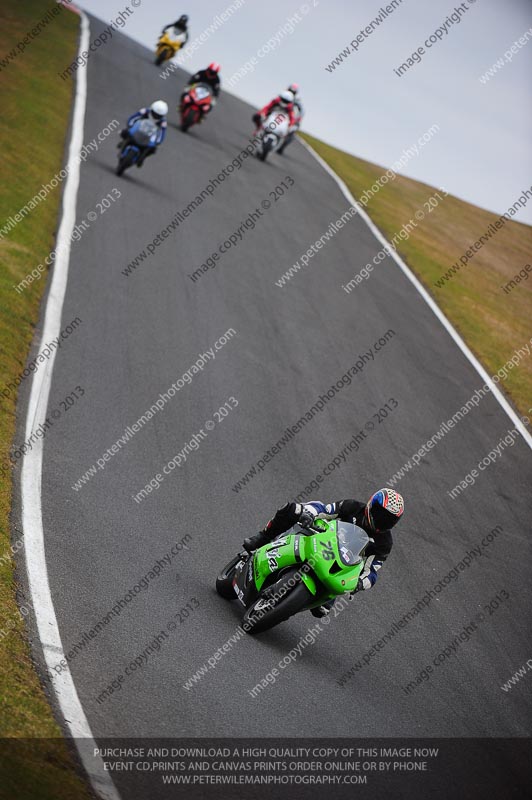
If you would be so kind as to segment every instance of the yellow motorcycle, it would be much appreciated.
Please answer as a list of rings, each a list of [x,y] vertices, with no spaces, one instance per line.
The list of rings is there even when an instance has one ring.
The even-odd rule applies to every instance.
[[[165,31],[159,38],[156,48],[156,54],[155,63],[158,67],[165,61],[173,58],[182,46],[182,43],[171,39]]]

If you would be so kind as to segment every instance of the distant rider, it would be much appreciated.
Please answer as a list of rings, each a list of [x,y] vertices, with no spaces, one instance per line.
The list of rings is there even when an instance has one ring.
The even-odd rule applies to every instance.
[[[210,112],[216,103],[216,99],[219,95],[221,90],[221,83],[219,73],[221,68],[219,63],[213,62],[205,69],[200,70],[190,77],[189,81],[182,93],[181,98],[181,103],[184,97],[190,90],[193,84],[204,83],[208,85],[212,91],[214,97],[213,97],[209,111]]]
[[[171,35],[169,33],[169,38],[176,43],[180,45],[180,49],[183,49],[189,39],[188,24],[189,17],[186,15],[182,15],[177,21],[168,25],[163,28],[162,33],[163,34],[170,29],[172,29]]]
[[[299,90],[299,86],[297,83],[293,83],[288,86],[287,91],[289,91],[293,94],[294,100],[294,112],[296,119],[296,123],[299,125],[303,117],[304,112]]]
[[[258,112],[252,115],[252,121],[259,127],[263,124],[264,120],[275,110],[279,110],[285,112],[289,118],[289,127],[295,125],[296,119],[294,112],[294,97],[291,91],[284,91],[274,98]]]
[[[295,120],[294,125],[290,128],[287,137],[277,152],[281,155],[285,149],[293,140],[300,127],[302,119],[304,114],[303,107],[300,97],[298,84],[293,83],[288,86],[287,92],[288,91],[292,93],[294,100],[293,104],[294,106],[294,116]]]
[[[317,501],[301,504],[294,502],[288,503],[277,511],[275,515],[259,533],[245,540],[243,546],[250,553],[275,539],[298,522],[304,526],[311,526],[315,519],[336,519],[355,524],[362,528],[371,539],[364,552],[365,564],[359,578],[355,592],[370,589],[377,580],[377,573],[390,553],[393,545],[391,529],[400,519],[404,510],[404,501],[402,496],[393,489],[383,488],[372,495],[366,504],[353,499],[347,499],[327,504]],[[329,613],[335,600],[330,600],[326,604],[310,610],[314,616],[321,617]]]
[[[156,139],[154,144],[143,148],[137,162],[137,167],[141,167],[145,159],[149,156],[154,154],[157,148],[164,140],[166,134],[167,124],[168,105],[165,101],[159,100],[152,103],[150,107],[142,108],[129,117],[126,128],[121,131],[121,140],[118,145],[120,149],[129,141],[131,141],[130,129],[135,122],[141,119],[152,119],[156,124],[158,129]]]

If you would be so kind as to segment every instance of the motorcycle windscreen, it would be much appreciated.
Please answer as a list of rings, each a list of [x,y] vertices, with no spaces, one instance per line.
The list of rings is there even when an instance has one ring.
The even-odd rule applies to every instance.
[[[368,543],[369,538],[363,529],[354,524],[338,521],[337,526],[337,540],[339,553],[341,562],[346,566],[354,566],[360,563],[362,559],[361,553]]]
[[[193,90],[195,96],[198,101],[205,99],[206,97],[210,97],[211,93],[208,87],[204,84],[199,83],[195,86]]]
[[[135,142],[139,145],[144,147],[154,143],[157,132],[157,126],[151,119],[143,119],[134,124],[131,130],[131,134]]]

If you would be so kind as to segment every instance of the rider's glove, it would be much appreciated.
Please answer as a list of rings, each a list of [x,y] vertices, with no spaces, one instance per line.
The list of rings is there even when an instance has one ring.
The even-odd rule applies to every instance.
[[[375,583],[378,577],[377,572],[382,567],[382,561],[376,560],[373,554],[366,559],[363,571],[360,574],[355,592],[370,589]]]
[[[312,527],[314,521],[314,517],[309,511],[304,509],[301,513],[299,517],[299,524],[303,527]]]
[[[257,125],[259,125],[261,121],[261,117],[260,113],[254,113],[252,117],[252,121]]]
[[[357,583],[357,587],[350,594],[351,598],[359,592],[371,588],[372,584],[368,578],[363,579],[359,578]]]

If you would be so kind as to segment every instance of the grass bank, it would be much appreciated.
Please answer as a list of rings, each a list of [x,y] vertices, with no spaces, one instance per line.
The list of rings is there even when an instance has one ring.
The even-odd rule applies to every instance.
[[[2,196],[0,200],[0,316],[1,391],[24,370],[46,280],[47,272],[23,291],[17,292],[14,287],[52,251],[58,219],[61,184],[8,232],[4,225],[61,169],[72,99],[72,83],[57,76],[76,55],[80,17],[50,0],[3,0],[0,31],[0,80],[2,87],[2,111],[0,125],[0,150],[2,154]],[[10,453],[15,433],[16,391],[8,390],[0,399],[0,684],[0,768],[0,797],[24,800],[78,800],[91,796],[74,769],[74,764],[33,666],[25,633],[24,621],[16,602],[9,519],[12,497]]]
[[[437,282],[498,219],[497,215],[449,195],[413,229],[408,239],[399,242],[398,252],[422,282],[449,319],[490,374],[494,374],[511,357],[515,350],[528,342],[531,336],[532,271],[508,288],[509,281],[532,263],[532,227],[512,220],[507,222],[457,271],[438,288]],[[389,241],[415,214],[434,193],[435,187],[398,175],[395,179],[384,185],[367,201],[366,210]],[[345,182],[357,200],[382,176],[386,168],[352,156],[303,133],[303,137]],[[519,411],[525,414],[532,404],[532,358],[526,356],[500,386]],[[353,294],[364,291],[364,282],[353,289]]]

